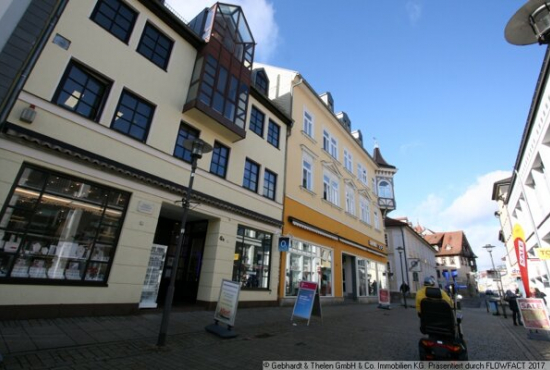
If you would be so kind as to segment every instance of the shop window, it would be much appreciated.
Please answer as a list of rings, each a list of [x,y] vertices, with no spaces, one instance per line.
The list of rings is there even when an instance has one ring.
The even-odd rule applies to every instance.
[[[170,56],[173,44],[173,41],[163,34],[148,22],[145,27],[139,44],[137,50],[138,52],[162,69],[166,70]]]
[[[91,16],[91,19],[100,26],[122,41],[127,43],[130,37],[138,13],[131,8],[122,1],[118,0],[99,0]]]
[[[155,106],[133,94],[127,91],[123,91],[116,111],[111,124],[111,128],[142,142],[146,141],[148,133],[152,120],[155,109]]]
[[[55,94],[53,98],[54,103],[68,110],[94,121],[98,121],[111,83],[98,74],[73,61],[68,66]]]
[[[310,281],[318,283],[321,296],[333,296],[333,276],[332,272],[333,266],[332,252],[330,249],[294,240],[287,254],[285,285],[285,296],[297,296],[300,281]]]
[[[242,226],[238,227],[233,273],[233,281],[240,282],[243,288],[260,289],[265,289],[269,288],[271,250],[272,248],[272,234]]]
[[[31,166],[25,165],[17,178],[15,186],[9,196],[0,219],[0,282],[19,283],[24,280],[35,280],[51,284],[86,283],[92,282],[106,284],[108,277],[129,198],[128,193],[99,185],[66,175]]]

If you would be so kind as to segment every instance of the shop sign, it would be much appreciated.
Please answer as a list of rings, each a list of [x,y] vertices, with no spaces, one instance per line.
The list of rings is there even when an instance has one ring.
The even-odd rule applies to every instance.
[[[534,249],[536,253],[538,258],[542,260],[549,260],[550,258],[550,248],[536,248]]]
[[[379,305],[382,305],[389,306],[390,302],[390,294],[388,289],[379,289]]]
[[[287,252],[289,251],[290,243],[290,238],[288,237],[280,237],[279,240],[279,245],[278,243],[279,251],[282,252]]]
[[[550,331],[550,321],[548,317],[548,313],[545,305],[543,300],[538,298],[518,298],[517,301],[521,314],[522,320],[526,329],[530,329],[543,330]]]
[[[321,310],[318,287],[318,283],[306,281],[302,281],[300,284],[293,311],[291,318],[292,321],[294,317],[302,318],[308,320],[307,326],[309,322],[312,315],[315,315],[321,317]]]

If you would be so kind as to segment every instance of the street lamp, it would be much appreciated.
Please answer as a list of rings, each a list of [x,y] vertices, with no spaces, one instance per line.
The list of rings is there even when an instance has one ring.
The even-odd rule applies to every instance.
[[[503,314],[506,319],[507,317],[503,301],[504,296],[504,292],[501,279],[500,273],[501,272],[496,270],[494,262],[492,255],[492,249],[496,247],[495,246],[488,244],[482,247],[482,248],[486,249],[489,252],[492,264],[493,270],[497,275],[497,284],[499,291],[499,296],[502,308],[503,308]]]
[[[505,38],[509,43],[517,45],[526,45],[538,42],[540,44],[548,44],[550,41],[549,33],[550,29],[550,3],[546,0],[530,0],[519,9],[509,21],[505,29]]]
[[[402,284],[400,288],[401,291],[403,296],[404,303],[404,307],[407,308],[406,293],[404,289],[401,288],[403,288],[405,283],[402,258],[402,253],[404,250],[405,249],[401,246],[400,246],[396,248],[399,254],[399,258],[401,270],[402,280]]]
[[[191,197],[195,173],[197,166],[197,161],[201,158],[203,154],[212,151],[213,148],[209,144],[198,138],[193,139],[186,139],[183,144],[184,148],[192,152],[191,153],[192,165],[188,188],[187,189],[185,199],[182,200],[183,213],[180,226],[180,232],[177,243],[170,281],[165,300],[162,317],[161,325],[157,342],[157,346],[163,346],[165,345],[169,321],[175,289],[175,284],[180,255],[182,250],[187,219]]]

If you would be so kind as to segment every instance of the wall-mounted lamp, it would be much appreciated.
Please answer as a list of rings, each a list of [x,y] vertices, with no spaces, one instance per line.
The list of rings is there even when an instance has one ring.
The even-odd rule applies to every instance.
[[[499,216],[500,218],[501,212],[499,211],[495,211],[494,214],[494,216],[498,218]]]
[[[30,106],[23,109],[20,116],[20,120],[27,123],[32,124],[36,116],[35,105],[30,104]]]

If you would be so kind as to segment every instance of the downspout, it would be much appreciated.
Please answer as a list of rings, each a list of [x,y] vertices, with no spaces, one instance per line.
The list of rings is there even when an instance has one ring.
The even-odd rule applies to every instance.
[[[409,276],[409,272],[407,262],[407,250],[405,244],[405,240],[404,236],[403,227],[398,228],[400,229],[402,238],[403,250],[404,248],[403,252],[405,261],[405,268],[407,280],[407,285],[411,286]]]
[[[44,48],[54,28],[69,0],[58,0],[56,8],[50,17],[48,26],[42,31],[37,42],[32,49],[29,55],[23,64],[16,82],[11,85],[6,98],[0,106],[0,131],[4,131],[4,127],[9,113],[15,104],[18,96],[26,82],[26,80]],[[38,2],[42,0],[34,0]]]

